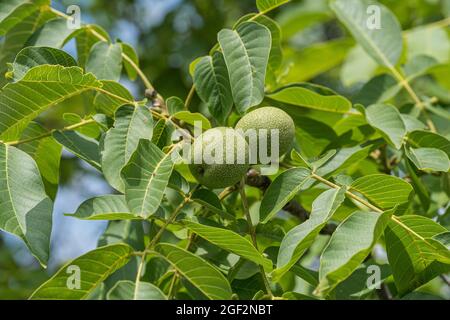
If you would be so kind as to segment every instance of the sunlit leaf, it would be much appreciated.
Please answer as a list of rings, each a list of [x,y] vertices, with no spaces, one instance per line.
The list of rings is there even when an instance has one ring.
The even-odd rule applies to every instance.
[[[405,181],[394,176],[383,174],[374,174],[361,177],[354,181],[350,186],[351,190],[354,190],[363,195],[376,205],[384,209],[393,207],[397,205],[408,201],[411,193],[413,190],[411,185]]]
[[[266,27],[254,22],[245,22],[238,26],[236,30],[224,29],[219,32],[218,36],[218,40],[223,53],[226,65],[228,70],[232,92],[234,102],[239,113],[244,113],[247,109],[260,103],[264,97],[264,84],[271,43],[271,37],[270,32]]]
[[[338,227],[331,237],[330,241],[321,256],[319,274],[319,284],[315,291],[319,294],[325,296],[341,282],[347,278],[364,260],[370,252],[376,242],[383,232],[392,214],[391,210],[383,213],[359,211],[356,211],[343,222]]]
[[[67,263],[48,280],[43,284],[31,295],[30,299],[35,300],[58,299],[64,299],[79,300],[84,299],[104,280],[115,271],[124,266],[130,259],[133,249],[129,246],[125,244],[116,244],[98,248],[83,255]],[[76,278],[73,274],[79,272],[80,281],[76,284]]]
[[[159,206],[168,183],[173,167],[173,163],[171,159],[171,153],[164,154],[158,147],[148,140],[140,140],[136,150],[131,157],[128,163],[123,169],[121,173],[125,186],[125,195],[128,206],[131,212],[145,218],[155,213]]]
[[[140,219],[135,214],[130,213],[124,196],[122,195],[105,195],[89,199],[83,202],[73,214],[64,214],[67,216],[73,217],[78,219],[87,220],[117,220]]]
[[[338,18],[349,30],[353,36],[371,57],[381,65],[391,67],[396,65],[402,52],[403,43],[400,25],[396,18],[384,5],[377,3],[376,7],[379,13],[378,21],[374,15],[368,15],[367,10],[372,3],[367,0],[335,0],[330,3],[331,8],[336,14]],[[382,27],[375,24],[382,23]]]
[[[120,175],[121,170],[128,162],[132,154],[136,149],[140,139],[144,139],[151,140],[153,131],[153,119],[148,109],[140,106],[135,107],[133,106],[125,105],[116,110],[114,127],[109,130],[106,134],[103,143],[102,160],[101,158],[103,172],[109,184],[117,190],[123,192],[125,188]]]

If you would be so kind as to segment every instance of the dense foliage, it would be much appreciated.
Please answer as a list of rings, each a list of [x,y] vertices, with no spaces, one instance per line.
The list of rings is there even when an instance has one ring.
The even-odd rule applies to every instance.
[[[116,192],[87,200],[72,214],[66,214],[73,219],[110,221],[97,248],[67,263],[31,295],[30,299],[279,299],[430,298],[419,289],[434,279],[447,286],[450,267],[450,208],[449,74],[450,66],[449,18],[404,31],[396,16],[383,4],[362,0],[333,0],[329,2],[330,15],[294,10],[283,16],[282,25],[270,17],[275,10],[283,10],[290,0],[256,0],[258,12],[245,15],[229,27],[217,32],[217,43],[206,55],[193,60],[188,69],[193,84],[186,99],[161,96],[142,70],[134,47],[110,37],[104,29],[95,24],[83,24],[77,29],[70,28],[71,17],[50,7],[49,0],[13,0],[0,3],[1,64],[0,123],[0,229],[20,237],[44,269],[49,261],[53,203],[59,184],[59,166],[63,148],[99,171]],[[287,111],[295,123],[295,146],[282,159],[278,172],[266,176],[254,165],[237,185],[212,190],[198,183],[176,154],[187,138],[194,138],[194,124],[201,122],[203,130],[224,126],[233,127],[243,115],[266,105]],[[347,36],[295,51],[283,38],[315,22],[336,18]],[[341,81],[348,86],[359,84],[355,94],[339,94],[340,89],[305,81],[328,71],[340,70]],[[145,99],[136,98],[119,81],[123,74],[145,85]],[[56,108],[73,99],[84,106],[84,113],[50,113]],[[62,49],[70,40],[76,41],[76,59]],[[65,123],[62,127],[44,127],[49,116]],[[424,40],[432,42],[431,47],[423,45]]]

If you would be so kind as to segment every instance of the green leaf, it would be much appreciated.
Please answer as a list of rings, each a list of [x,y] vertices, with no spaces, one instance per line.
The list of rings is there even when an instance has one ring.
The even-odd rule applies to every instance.
[[[401,295],[410,292],[416,288],[429,281],[440,274],[450,271],[450,264],[445,264],[438,261],[441,260],[439,252],[433,244],[434,242],[431,238],[439,234],[448,231],[443,227],[430,219],[422,216],[414,215],[408,215],[397,217],[398,223],[391,221],[385,231],[385,237],[388,259],[391,266],[395,284]],[[448,249],[443,248],[448,255]]]
[[[292,267],[301,257],[311,245],[316,237],[345,199],[345,189],[330,189],[320,194],[314,201],[312,205],[312,210],[308,220],[293,228],[287,233],[283,239],[278,252],[277,263],[277,269],[273,272],[274,278],[278,279]]]
[[[402,53],[403,43],[401,31],[401,27],[395,16],[383,5],[379,3],[375,4],[380,11],[379,20],[375,21],[377,17],[372,13],[367,13],[368,8],[373,2],[366,0],[333,0],[330,5],[331,9],[334,11],[338,18],[349,30],[352,35],[365,50],[378,64],[391,68],[396,65]],[[376,25],[377,21],[381,24],[377,29]],[[373,26],[369,25],[372,22]]]
[[[13,61],[16,55],[24,46],[29,37],[45,22],[54,17],[53,13],[44,7],[39,10],[36,10],[9,30],[4,37],[0,51],[0,74],[4,74],[7,70],[7,63]],[[5,85],[6,78],[0,76],[0,86]]]
[[[172,124],[164,119],[159,119],[154,126],[153,133],[152,142],[160,148],[162,148],[168,144],[171,140],[171,136],[174,129]]]
[[[292,168],[282,173],[272,182],[267,190],[261,203],[260,212],[260,221],[265,223],[283,208],[301,189],[306,187],[313,181],[310,179],[311,175],[310,169],[302,168]]]
[[[408,173],[411,180],[411,183],[414,188],[415,193],[417,194],[421,204],[426,213],[427,212],[430,206],[431,199],[428,190],[422,181],[418,176],[414,167],[411,163],[410,161],[406,160],[405,163],[407,170]]]
[[[128,76],[130,80],[134,81],[137,77],[137,72],[134,66],[132,65],[134,65],[139,68],[139,58],[134,48],[130,45],[126,43],[122,42],[120,43],[122,50],[123,54],[127,56],[128,58],[129,59],[124,58],[123,61],[123,65]]]
[[[195,87],[199,96],[208,107],[208,109],[213,117],[218,120],[219,123],[224,123],[230,112],[233,104],[233,100],[231,90],[229,77],[223,54],[217,51],[211,56],[205,56],[196,64],[193,78],[194,80]]]
[[[158,147],[148,140],[140,140],[136,150],[131,157],[128,163],[123,169],[121,173],[125,186],[125,195],[130,211],[142,217],[146,218],[155,213],[161,202],[171,174],[173,169],[173,163],[171,159],[171,153],[164,154]]]
[[[169,180],[168,187],[172,189],[177,190],[180,192],[185,194],[189,192],[190,188],[190,186],[188,182],[181,174],[174,170],[171,175]],[[192,195],[191,198],[192,200]]]
[[[271,37],[270,32],[266,27],[254,22],[245,22],[238,26],[236,30],[224,29],[219,32],[218,36],[218,40],[224,56],[229,75],[234,103],[238,112],[243,113],[251,107],[259,104],[264,99],[264,84],[271,43]]]
[[[406,135],[406,128],[399,112],[394,106],[383,104],[375,104],[369,106],[365,111],[367,120],[370,125],[380,131],[380,132],[396,149],[400,149],[403,143],[404,136]]]
[[[262,256],[262,255],[252,244],[249,240],[232,231],[226,229],[209,226],[187,221],[185,221],[185,225],[192,231],[201,237],[225,250],[240,256],[259,265],[263,266],[267,273],[272,270],[272,262],[268,259]]]
[[[139,282],[138,286],[134,282],[127,280],[121,280],[116,283],[107,294],[107,300],[167,300],[167,298],[161,290],[156,286],[148,282]]]
[[[11,64],[9,72],[7,73],[6,77],[11,78],[15,81],[20,80],[28,71],[30,69],[36,66],[47,64],[56,65],[61,65],[67,67],[76,66],[77,64],[74,58],[65,52],[61,50],[53,48],[45,47],[28,47],[23,49],[19,52],[15,58],[14,62]]]
[[[327,163],[317,170],[317,174],[321,176],[330,176],[335,174],[344,170],[350,166],[366,158],[369,154],[371,150],[371,145],[363,147],[359,146],[344,148],[337,151],[336,155],[329,161]]]
[[[319,282],[318,278],[318,272],[305,267],[299,264],[296,264],[292,266],[291,271],[297,276],[304,280],[308,283],[315,287],[317,286]]]
[[[275,9],[280,6],[289,2],[291,1],[289,0],[257,0],[256,3],[258,10],[262,13],[266,13]]]
[[[99,239],[97,245],[100,246],[104,246],[112,244],[120,244],[125,243],[131,246],[135,250],[141,251],[145,249],[144,236],[144,232],[143,227],[142,220],[110,220],[107,227]]]
[[[54,275],[37,289],[30,297],[31,300],[61,299],[78,300],[84,299],[102,282],[111,274],[125,265],[130,259],[133,249],[129,246],[125,244],[115,244],[107,246],[101,247],[87,253],[67,263]],[[77,285],[75,278],[77,270],[81,271],[78,275],[80,276],[79,288],[73,288],[69,285]]]
[[[405,153],[407,156],[414,164],[419,170],[427,171],[448,172],[450,169],[450,161],[448,155],[443,151],[439,149],[433,148],[405,148]]]
[[[224,216],[229,217],[230,215],[225,211],[224,210],[220,201],[217,195],[213,192],[208,189],[202,189],[204,188],[195,190],[190,199],[204,206],[211,211],[222,216]]]
[[[82,203],[78,208],[75,213],[71,214],[64,214],[67,216],[73,217],[78,219],[87,220],[117,220],[140,219],[135,214],[130,213],[124,195],[104,195],[93,198],[87,200]]]
[[[373,78],[365,84],[355,97],[355,102],[365,105],[368,105],[385,102],[393,98],[401,91],[403,87],[402,83],[399,83],[391,74],[380,74]],[[433,58],[423,55],[419,55],[410,60],[404,65],[405,81],[410,83],[417,78],[427,73],[431,68],[437,64],[437,61]]]
[[[211,128],[211,124],[207,118],[200,113],[192,113],[188,111],[180,111],[176,113],[172,116],[172,117],[176,119],[181,120],[195,127],[196,123],[196,122],[200,122],[202,130],[207,130]]]
[[[340,283],[352,274],[355,269],[361,264],[370,252],[377,240],[383,232],[392,214],[391,210],[383,213],[359,211],[356,211],[340,224],[332,236],[329,242],[321,256],[319,274],[319,284],[315,291],[324,297]]]
[[[429,28],[425,26],[421,26],[411,30],[406,33],[406,43],[408,60],[419,55],[426,55],[432,57],[441,63],[447,63],[449,59],[450,41],[445,28]],[[428,41],[423,41],[425,39]]]
[[[388,74],[380,74],[366,82],[359,92],[355,95],[354,102],[367,106],[374,104],[381,103],[389,100],[398,94],[401,88],[398,82],[392,75]]]
[[[18,148],[30,155],[35,160],[41,174],[47,195],[49,195],[54,201],[58,188],[61,153],[62,149],[60,144],[56,142],[52,136],[35,140],[20,144]],[[31,122],[24,131],[21,136],[21,140],[31,139],[49,132],[36,122]]]
[[[417,130],[422,130],[427,128],[427,127],[424,123],[414,116],[413,115],[405,114],[401,114],[402,119],[405,125],[407,132],[411,132]]]
[[[356,179],[350,186],[350,190],[353,190],[365,196],[369,201],[383,209],[391,208],[399,204],[404,203],[409,201],[413,189],[411,185],[405,181],[394,176],[383,174],[372,174]]]
[[[275,86],[277,82],[277,72],[281,65],[283,61],[283,53],[281,45],[281,31],[280,27],[277,22],[264,15],[260,15],[253,13],[241,17],[235,25],[234,29],[240,24],[246,21],[253,21],[258,23],[268,28],[271,34],[271,46],[267,69],[266,78],[266,86]]]
[[[54,139],[69,151],[81,159],[85,161],[91,165],[96,169],[101,170],[99,144],[97,140],[90,138],[79,133],[75,131],[57,131],[53,133]]]
[[[62,66],[41,65],[30,69],[20,81],[8,84],[3,88],[0,94],[0,107],[2,110],[0,117],[0,133],[4,137],[13,137],[19,134],[31,120],[47,109],[64,100],[92,89],[97,89],[101,87],[101,83],[91,74],[83,74],[82,69],[77,67],[70,67],[66,68]]]
[[[433,148],[439,149],[443,151],[450,157],[450,141],[445,137],[441,135],[428,131],[420,130],[416,130],[409,133],[407,137],[407,142],[414,147],[418,147]]]
[[[354,44],[353,40],[346,38],[340,38],[334,40],[313,44],[301,50],[284,50],[284,59],[281,69],[280,67],[279,84],[292,84],[290,83],[309,80],[323,73],[332,69],[340,64],[346,57],[349,50]]]
[[[266,95],[271,99],[281,102],[317,110],[340,113],[347,113],[352,108],[351,102],[342,96],[336,95],[325,94],[313,91],[307,84],[295,84],[276,91],[276,92]]]
[[[0,36],[5,35],[9,30],[39,9],[39,6],[45,5],[49,5],[49,1],[42,1],[20,0],[4,0],[0,5]]]
[[[216,299],[227,300],[231,298],[232,293],[230,285],[224,275],[213,266],[203,259],[196,255],[174,245],[161,243],[156,246],[156,251],[160,253],[178,272],[181,276],[187,280],[209,299]]]
[[[136,149],[140,139],[144,139],[151,140],[153,132],[153,119],[150,112],[146,107],[125,105],[116,110],[114,127],[109,130],[106,134],[103,142],[102,161],[102,169],[106,179],[110,185],[120,192],[124,192],[125,187],[120,175],[121,170],[128,162],[132,154]]]
[[[296,142],[297,142],[300,148],[302,155],[311,158],[317,157],[322,154],[327,147],[334,141],[338,139],[336,132],[331,127],[324,123],[308,117],[296,116],[298,117],[294,117],[294,122],[296,126],[295,131]],[[284,111],[288,111],[293,108],[288,107]]]
[[[95,31],[95,33],[99,34],[105,39],[110,40],[108,33],[104,29],[99,26],[94,24],[90,24],[87,28],[81,28],[76,34],[76,43],[77,55],[79,66],[84,68],[90,52],[93,45],[100,41],[93,33],[92,31]],[[125,50],[123,46],[122,49],[125,53],[126,48]],[[126,69],[126,63],[124,63],[125,67]]]
[[[118,43],[114,44],[110,44],[106,42],[99,42],[92,46],[92,47],[86,63],[86,72],[90,72],[94,74],[97,79],[119,81],[121,75],[122,67],[122,46]]]
[[[173,97],[169,97],[166,101],[166,104],[169,114],[172,115],[180,111],[182,111],[185,109],[185,105],[183,101],[179,98],[175,96],[171,96]]]
[[[418,55],[411,58],[403,67],[406,79],[410,82],[416,78],[423,75],[427,73],[430,69],[439,64],[439,63],[435,58],[425,55]]]
[[[83,135],[85,135],[91,138],[98,138],[101,132],[100,126],[98,122],[97,121],[75,128],[74,131],[76,131]],[[88,119],[84,118],[84,120],[79,114],[73,113],[64,113],[63,116],[63,121],[64,119],[65,126],[70,126],[79,124],[88,120]]]
[[[340,71],[340,79],[343,83],[347,87],[357,83],[367,83],[375,72],[378,66],[376,62],[367,54],[361,46],[357,45],[349,51]]]
[[[27,46],[37,46],[41,47],[44,46],[46,47],[61,48],[81,30],[79,29],[72,29],[68,27],[67,20],[64,18],[56,18],[47,22],[33,34],[31,38],[27,42]]]
[[[53,205],[51,200],[45,193],[44,185],[41,178],[38,167],[34,160],[26,153],[14,147],[10,147],[2,143],[0,145],[0,228],[5,231],[13,234],[23,239],[33,255],[37,258],[44,267],[49,259],[50,236],[52,227],[52,215]]]
[[[97,93],[94,99],[94,106],[98,113],[102,113],[109,116],[113,116],[118,107],[128,104],[130,105],[134,105],[134,99],[130,92],[121,84],[114,81],[102,80],[102,91],[98,92]]]

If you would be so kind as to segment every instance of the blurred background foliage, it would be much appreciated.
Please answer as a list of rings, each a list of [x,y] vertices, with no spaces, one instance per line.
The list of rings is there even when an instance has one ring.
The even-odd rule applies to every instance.
[[[80,6],[83,22],[98,24],[107,30],[113,38],[128,42],[137,50],[141,67],[163,97],[176,96],[185,99],[192,84],[188,66],[194,59],[207,53],[217,41],[217,32],[224,27],[230,27],[243,15],[256,11],[255,0],[87,0],[69,1],[53,1],[53,7],[65,12],[68,5],[76,4]],[[371,61],[355,44],[330,11],[326,0],[294,0],[269,15],[279,22],[282,29],[285,73],[281,78],[281,82],[308,81],[329,86],[341,94],[352,97],[361,89],[362,84],[381,71]],[[26,299],[32,290],[65,261],[93,249],[106,226],[103,222],[80,221],[61,215],[66,212],[72,212],[84,200],[95,195],[110,192],[102,177],[69,154],[64,153],[61,165],[61,182],[55,203],[52,243],[59,243],[52,249],[52,260],[48,271],[41,271],[39,267],[24,249],[22,244],[6,234],[0,234],[0,299]],[[405,33],[405,42],[411,51],[430,54],[444,64],[434,70],[432,76],[439,81],[422,80],[418,85],[425,86],[444,102],[450,103],[449,30],[429,33],[416,27],[444,19],[450,16],[450,0],[385,0],[381,1],[392,10],[399,20],[404,30],[414,30]],[[81,99],[70,99],[60,106],[44,117],[47,127],[57,127],[63,125],[55,122],[57,112],[73,112],[82,115],[89,112]],[[144,98],[144,88],[139,81],[131,82],[124,77],[122,83],[129,88],[136,98]],[[428,284],[428,291],[444,295],[435,281]],[[72,40],[64,49],[75,56],[75,45]],[[201,108],[200,102],[195,96],[191,109]],[[442,123],[443,131],[448,137],[450,129],[447,123]]]

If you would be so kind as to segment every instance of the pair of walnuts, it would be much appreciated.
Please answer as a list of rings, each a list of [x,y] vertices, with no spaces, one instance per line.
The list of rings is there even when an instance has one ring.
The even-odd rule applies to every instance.
[[[199,162],[191,161],[189,167],[192,174],[198,182],[207,187],[213,189],[224,188],[236,184],[246,173],[249,168],[250,164],[248,160],[249,148],[249,136],[241,134],[253,130],[258,135],[263,135],[267,142],[263,147],[271,150],[271,144],[275,142],[271,130],[275,129],[278,133],[277,141],[278,153],[280,157],[287,152],[291,148],[295,133],[295,126],[291,117],[281,109],[273,107],[262,107],[250,112],[242,117],[235,126],[235,129],[223,127],[217,127],[206,131],[196,139],[192,146],[191,159],[203,159]],[[213,150],[217,147],[221,151],[218,160],[216,156],[215,161],[205,161],[205,150]],[[239,154],[245,154],[245,161],[239,161]],[[234,162],[230,163],[227,158],[230,154],[233,155]],[[262,147],[258,144],[258,148]]]

